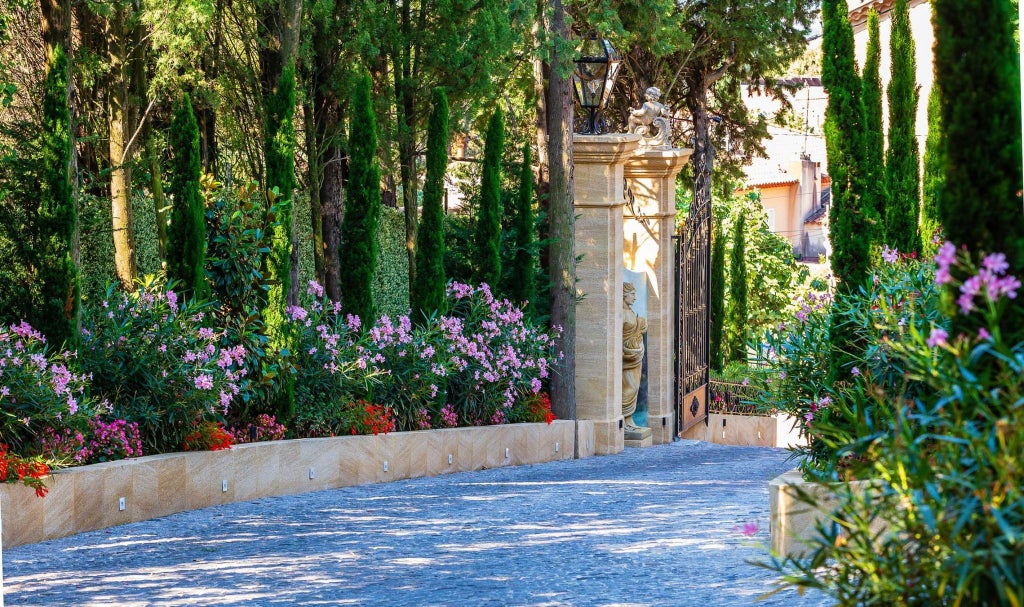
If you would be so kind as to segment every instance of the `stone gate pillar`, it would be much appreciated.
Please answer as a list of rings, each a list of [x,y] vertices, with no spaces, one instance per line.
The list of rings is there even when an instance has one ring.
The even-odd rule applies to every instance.
[[[623,215],[624,163],[637,152],[640,136],[635,134],[573,135],[575,207],[575,252],[581,258],[577,266],[577,287],[584,297],[576,309],[576,365],[575,378],[577,417],[594,421],[595,454],[611,454],[623,451],[622,383]]]
[[[674,247],[671,239],[675,231],[675,178],[692,155],[692,150],[641,147],[637,154],[628,159],[624,168],[624,174],[633,196],[633,206],[624,206],[623,261],[626,268],[647,274],[648,292],[647,310],[648,412],[647,424],[652,430],[654,445],[673,441],[675,407],[674,370],[676,299]]]

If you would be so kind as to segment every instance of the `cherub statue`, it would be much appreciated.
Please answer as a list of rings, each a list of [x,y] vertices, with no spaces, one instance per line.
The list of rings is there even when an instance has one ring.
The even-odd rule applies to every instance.
[[[655,147],[659,146],[670,147],[669,139],[670,131],[668,121],[670,113],[668,108],[659,102],[661,91],[656,87],[651,86],[645,90],[645,101],[640,108],[631,110],[628,122],[628,132],[641,134],[643,145]]]

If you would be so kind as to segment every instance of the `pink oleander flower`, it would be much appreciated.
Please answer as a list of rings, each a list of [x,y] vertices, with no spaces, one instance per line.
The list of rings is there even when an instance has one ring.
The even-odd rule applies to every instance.
[[[735,528],[735,530],[743,534],[744,536],[749,537],[754,536],[758,531],[758,526],[756,522],[749,522]]]
[[[855,377],[859,377],[861,373],[858,367],[853,367],[851,371],[851,375]]]
[[[881,254],[883,260],[887,263],[892,264],[899,260],[899,251],[895,248],[890,248],[887,244],[883,250]]]
[[[195,378],[194,383],[197,389],[209,390],[213,388],[213,379],[211,375],[205,374],[200,374]]]
[[[927,345],[931,348],[941,345],[947,345],[948,332],[939,327],[936,327],[931,330],[930,335],[926,341]]]

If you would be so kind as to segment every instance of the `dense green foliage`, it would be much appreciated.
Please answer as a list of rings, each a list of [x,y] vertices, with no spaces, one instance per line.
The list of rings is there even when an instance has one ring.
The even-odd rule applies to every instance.
[[[730,313],[731,327],[733,331],[729,345],[729,360],[739,362],[747,360],[747,340],[749,336],[749,329],[747,325],[748,313],[747,301],[748,283],[745,254],[746,248],[746,215],[742,213],[736,223],[730,262]]]
[[[988,0],[979,3],[962,0],[936,0],[933,5],[936,34],[935,57],[936,83],[940,90],[941,119],[946,142],[945,181],[939,201],[941,223],[949,239],[978,253],[1000,251],[1006,254],[1012,268],[1024,267],[1024,215],[1021,211],[1022,170],[1019,53],[1014,35],[1014,9],[1010,0]]]
[[[919,93],[915,79],[915,47],[911,32],[907,0],[896,0],[892,13],[891,53],[892,65],[892,78],[888,87],[889,117],[888,146],[885,167],[886,186],[889,196],[888,204],[885,209],[885,240],[888,245],[904,252],[921,251],[919,227],[920,190],[919,183],[919,151],[916,136],[916,118]]]
[[[186,92],[176,108],[169,134],[169,140],[173,161],[170,189],[173,202],[167,247],[167,276],[178,284],[185,294],[201,299],[209,294],[204,267],[207,246],[204,201],[200,187],[201,165],[198,128],[189,96]]]
[[[289,63],[282,71],[276,86],[266,101],[264,141],[264,153],[266,164],[266,185],[268,190],[276,193],[275,206],[277,210],[272,230],[270,253],[266,259],[267,269],[266,273],[270,287],[263,318],[271,346],[286,352],[294,347],[286,322],[287,308],[297,302],[297,297],[292,293],[293,245],[292,241],[293,223],[293,199],[296,182],[294,169],[295,139],[293,120],[295,105],[295,78],[294,63]],[[294,376],[290,373],[285,373],[277,397],[279,418],[289,423],[295,411]]]
[[[72,192],[70,171],[71,151],[70,115],[68,97],[69,63],[62,47],[56,46],[49,64],[43,96],[43,119],[40,144],[42,171],[40,183],[38,212],[33,232],[38,241],[35,262],[40,291],[39,306],[34,308],[29,318],[54,346],[66,343],[72,347],[79,342],[79,317],[80,295],[78,268],[73,258],[73,251],[78,219]]]
[[[710,322],[709,363],[712,371],[721,372],[724,366],[723,333],[725,321],[724,315],[726,295],[725,290],[725,242],[720,221],[716,222],[712,240],[710,294]]]
[[[373,280],[374,301],[379,315],[387,315],[392,318],[410,313],[408,256],[406,251],[404,214],[401,209],[383,207],[378,227],[378,251],[377,264]]]
[[[881,55],[881,48],[879,30],[879,16],[873,7],[868,13],[867,21],[869,34],[862,80],[864,111],[865,176],[863,199],[864,206],[873,209],[874,217],[883,218],[889,203],[885,183],[885,138],[883,126],[883,109],[882,88],[879,70]],[[884,244],[884,223],[877,223],[871,238],[871,244]]]
[[[410,295],[413,317],[418,322],[441,310],[444,302],[446,280],[444,265],[445,244],[444,239],[444,179],[448,162],[448,101],[443,89],[436,88],[433,97],[433,107],[427,133],[426,179],[424,184],[421,217],[417,232],[416,265],[417,271]]]
[[[474,268],[474,278],[476,283],[485,283],[495,288],[500,284],[501,274],[501,220],[503,215],[501,196],[501,161],[504,145],[504,123],[502,111],[498,106],[489,120],[486,134],[481,182],[480,202],[474,234],[475,255]]]
[[[338,256],[344,263],[345,271],[341,273],[340,279],[343,309],[349,314],[359,317],[365,327],[370,327],[376,319],[376,308],[372,286],[378,254],[377,232],[381,209],[380,175],[377,157],[377,131],[371,96],[371,83],[369,74],[364,74],[358,79],[353,93],[349,140],[350,168],[345,211],[341,228],[341,241]]]
[[[535,307],[536,293],[536,268],[535,219],[533,209],[533,179],[531,149],[529,144],[523,144],[523,159],[520,171],[519,186],[514,208],[512,243],[513,256],[506,289],[510,299],[517,304],[525,304],[528,313],[532,313]]]
[[[864,293],[811,303],[805,318],[783,332],[786,337],[772,344],[778,356],[765,361],[780,380],[768,384],[762,399],[796,416],[809,443],[801,466],[811,480],[872,479],[870,490],[840,482],[831,485],[836,494],[832,515],[818,525],[804,557],[771,560],[769,567],[783,574],[788,584],[821,590],[843,605],[1014,605],[1024,600],[1024,549],[1019,540],[1024,527],[1024,497],[1015,478],[1024,437],[1018,430],[1023,409],[1006,405],[1024,398],[1024,342],[1006,341],[1002,335],[1008,321],[1001,289],[975,295],[983,304],[966,313],[979,331],[953,337],[948,329],[954,319],[941,312],[941,284],[952,273],[988,281],[1012,278],[990,258],[981,269],[971,263],[971,252],[945,244],[934,264],[904,257],[881,264]],[[865,357],[838,382],[827,382],[828,364],[819,354],[827,342],[828,314],[839,314],[862,334],[868,346]],[[817,498],[804,494],[799,500],[811,503]]]
[[[940,103],[940,90],[938,86],[932,86],[928,101],[928,128],[923,163],[921,220],[920,225],[922,240],[925,249],[940,226],[939,205],[945,181],[945,139],[942,122]]]
[[[861,95],[861,84],[855,67],[852,29],[847,16],[846,0],[822,0],[822,13],[824,26],[822,80],[829,97],[824,126],[830,173],[832,177],[832,203],[830,208],[829,229],[833,250],[831,258],[833,273],[843,291],[854,291],[865,281],[870,264],[869,257],[870,241],[863,235],[872,233],[878,219],[872,211],[863,204],[865,149],[863,142],[864,110]]]
[[[276,191],[277,212],[272,230],[271,252],[267,260],[267,276],[271,286],[264,315],[264,320],[274,343],[284,346],[287,341],[281,330],[291,288],[291,267],[292,199],[295,186],[294,163],[295,139],[293,121],[295,102],[295,87],[294,66],[289,65],[282,72],[276,87],[266,102],[264,149],[266,161],[266,186],[269,191]]]

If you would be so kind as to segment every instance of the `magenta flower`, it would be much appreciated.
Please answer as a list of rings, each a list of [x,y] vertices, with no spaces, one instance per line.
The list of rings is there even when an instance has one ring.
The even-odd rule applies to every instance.
[[[899,254],[898,249],[890,247],[886,245],[883,250],[881,256],[885,262],[891,264],[896,262],[899,258]]]
[[[851,371],[851,375],[855,377],[857,377],[861,375],[861,373],[858,367],[853,367]]]
[[[754,536],[758,531],[758,525],[754,522],[748,522],[737,529],[745,536],[748,537]]]
[[[991,339],[991,334],[983,327],[978,330],[977,336],[979,340],[987,340]]]
[[[939,327],[936,327],[931,330],[930,335],[926,342],[929,347],[933,348],[939,345],[947,345],[948,332]]]

